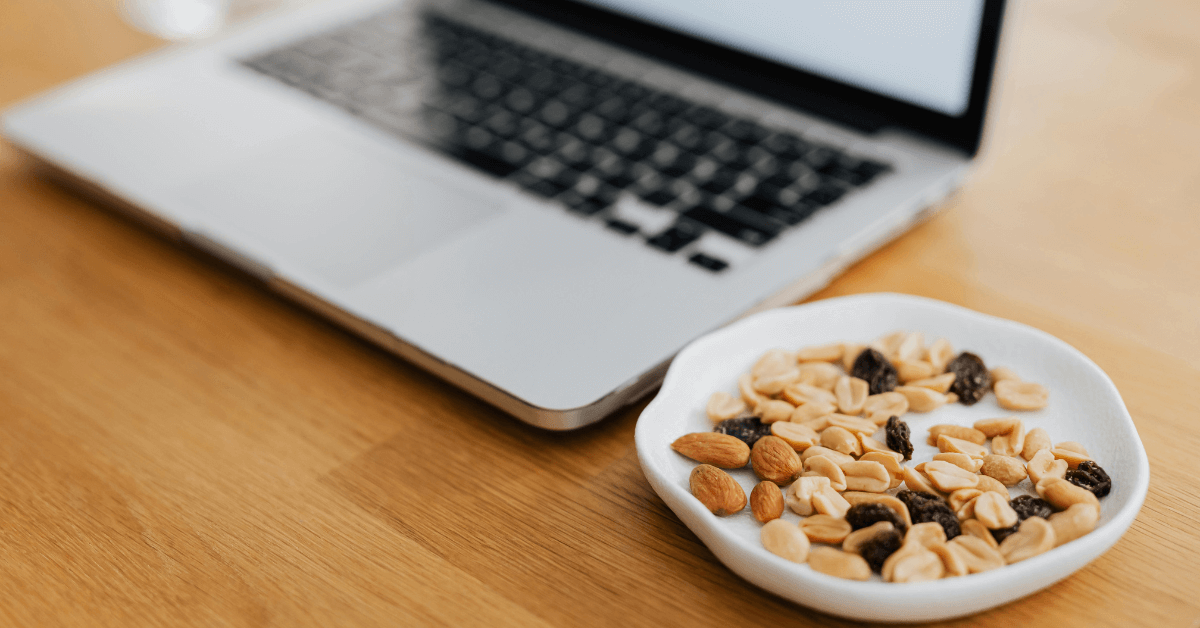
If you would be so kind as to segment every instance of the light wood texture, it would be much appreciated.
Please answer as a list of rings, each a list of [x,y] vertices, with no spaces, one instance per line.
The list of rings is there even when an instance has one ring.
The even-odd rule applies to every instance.
[[[552,435],[523,425],[235,275],[34,176],[27,162],[0,143],[0,626],[571,625],[842,625],[749,586],[723,568],[652,492],[637,465],[631,434],[641,405],[577,433]],[[1191,0],[1077,3],[1055,0],[1015,6],[985,154],[977,172],[944,213],[859,264],[814,298],[871,291],[918,293],[1033,325],[1073,343],[1109,373],[1123,394],[1151,458],[1150,496],[1134,526],[1112,550],[1069,579],[1024,600],[956,623],[965,626],[1196,626],[1200,619],[1200,501],[1196,453],[1200,451],[1200,171],[1200,5]],[[0,105],[159,45],[121,24],[111,3],[91,0],[0,0]]]

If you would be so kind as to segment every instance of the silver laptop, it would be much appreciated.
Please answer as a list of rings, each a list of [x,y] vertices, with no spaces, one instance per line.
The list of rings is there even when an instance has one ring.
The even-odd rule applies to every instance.
[[[4,135],[43,163],[161,231],[238,266],[278,291],[531,424],[559,430],[581,427],[641,398],[659,383],[672,356],[689,341],[751,311],[789,303],[822,287],[847,266],[916,223],[961,182],[979,146],[1003,11],[1002,0],[907,1],[675,0],[337,0],[263,18],[202,43],[166,49],[75,82],[5,113]]]

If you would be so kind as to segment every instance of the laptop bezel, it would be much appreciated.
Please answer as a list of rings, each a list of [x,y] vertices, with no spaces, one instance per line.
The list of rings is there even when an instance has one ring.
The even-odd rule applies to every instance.
[[[985,0],[979,34],[967,108],[961,116],[952,116],[817,75],[633,18],[573,0],[492,0],[594,37],[601,38],[748,91],[756,95],[833,120],[867,133],[886,127],[897,127],[911,131],[961,151],[972,158],[979,150],[996,60],[1005,0]]]

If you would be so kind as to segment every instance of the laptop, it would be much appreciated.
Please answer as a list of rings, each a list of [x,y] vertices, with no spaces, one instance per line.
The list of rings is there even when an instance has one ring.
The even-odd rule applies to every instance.
[[[259,18],[202,43],[171,47],[76,81],[5,112],[2,132],[53,172],[171,237],[227,261],[276,291],[531,424],[558,431],[582,427],[642,398],[659,384],[673,355],[688,342],[750,312],[794,302],[824,286],[846,267],[925,218],[962,182],[980,145],[1004,1],[577,0],[338,0]]]

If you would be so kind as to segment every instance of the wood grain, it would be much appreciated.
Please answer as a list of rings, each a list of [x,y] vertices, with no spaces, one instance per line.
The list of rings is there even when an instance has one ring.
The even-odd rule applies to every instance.
[[[750,587],[721,566],[651,491],[637,465],[631,434],[640,405],[580,433],[554,434],[531,429],[229,272],[34,176],[29,163],[0,143],[0,626],[579,625],[844,625]],[[985,152],[975,175],[941,215],[861,262],[814,299],[876,290],[921,294],[1034,325],[1076,345],[1108,372],[1123,394],[1151,458],[1152,489],[1137,522],[1113,549],[1073,577],[1028,598],[950,625],[1002,625],[1195,627],[1200,619],[1200,494],[1195,474],[1200,412],[1200,246],[1200,6],[1188,0],[1077,3],[1055,0],[1015,6]],[[0,106],[158,45],[120,23],[112,3],[89,0],[0,0]]]

